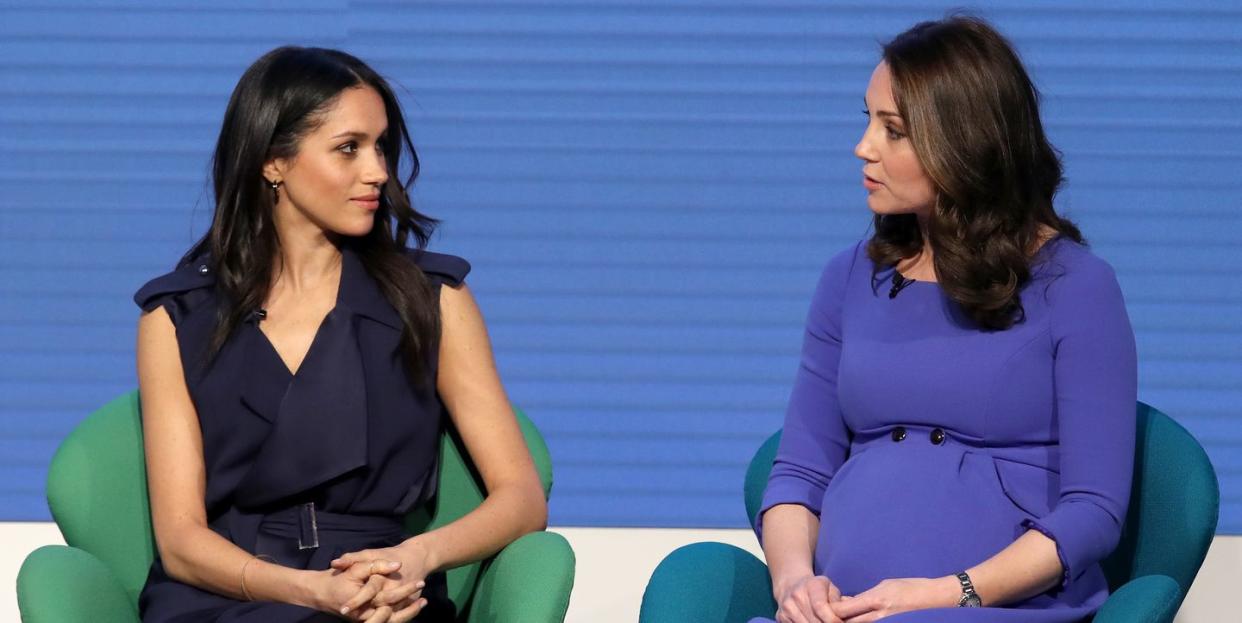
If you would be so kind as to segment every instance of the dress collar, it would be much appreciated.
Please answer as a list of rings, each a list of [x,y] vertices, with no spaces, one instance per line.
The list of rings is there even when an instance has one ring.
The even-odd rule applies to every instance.
[[[384,295],[378,283],[367,271],[361,259],[353,248],[348,244],[341,246],[342,258],[342,265],[336,305],[345,307],[357,314],[371,319],[399,331],[404,330],[404,324],[392,305]]]

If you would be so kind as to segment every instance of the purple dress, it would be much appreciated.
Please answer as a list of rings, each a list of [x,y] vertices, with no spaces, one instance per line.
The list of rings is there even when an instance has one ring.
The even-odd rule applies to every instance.
[[[832,258],[822,275],[809,312],[802,354],[778,451],[759,513],[777,504],[802,504],[821,518],[814,558],[814,571],[831,579],[847,595],[859,594],[887,578],[938,577],[965,570],[996,554],[1028,530],[1038,530],[1055,541],[1064,572],[1060,585],[1042,594],[1001,608],[938,608],[902,613],[886,619],[896,622],[981,621],[1065,622],[1087,619],[1109,595],[1099,562],[1117,545],[1129,500],[1135,439],[1137,380],[1135,341],[1115,274],[1107,263],[1067,237],[1056,236],[1032,260],[1032,278],[1020,292],[1026,319],[1004,331],[983,331],[933,282],[914,282],[889,299],[890,266],[874,273],[862,241]]]
[[[401,518],[435,494],[439,443],[444,411],[433,382],[415,383],[407,374],[398,349],[403,323],[353,249],[344,247],[336,305],[323,320],[296,374],[291,373],[252,316],[230,336],[209,368],[200,364],[216,321],[217,291],[209,260],[201,257],[147,283],[134,295],[135,302],[147,312],[163,305],[175,326],[187,386],[198,415],[206,473],[205,505],[210,528],[247,552],[271,556],[280,564],[299,569],[327,570],[331,560],[348,551],[394,545],[409,537]],[[177,581],[168,575],[157,555],[138,601],[144,623],[239,622],[283,623],[342,620],[337,616],[290,604],[240,601]],[[423,270],[438,294],[441,284],[460,284],[470,267],[462,258],[411,250],[410,259]],[[423,594],[430,601],[416,621],[453,620],[443,573],[429,576]],[[436,358],[430,357],[429,379],[434,379]]]

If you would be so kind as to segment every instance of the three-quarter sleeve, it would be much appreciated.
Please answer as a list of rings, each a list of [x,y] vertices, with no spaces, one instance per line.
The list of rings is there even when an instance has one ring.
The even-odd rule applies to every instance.
[[[781,440],[755,522],[755,530],[762,543],[762,516],[769,508],[782,504],[801,504],[818,516],[823,495],[833,475],[844,461],[849,449],[848,433],[840,411],[837,388],[838,370],[842,344],[842,306],[846,284],[858,250],[856,244],[830,259],[820,278],[807,317],[800,361],[787,409]]]
[[[1129,500],[1133,468],[1136,421],[1137,379],[1136,343],[1119,284],[1112,268],[1102,260],[1091,257],[1075,266],[1050,287],[1056,413],[1060,448],[1060,495],[1053,509],[1043,517],[1024,521],[1024,527],[1037,530],[1055,541],[1063,570],[1062,587],[1111,552],[1118,543]]]

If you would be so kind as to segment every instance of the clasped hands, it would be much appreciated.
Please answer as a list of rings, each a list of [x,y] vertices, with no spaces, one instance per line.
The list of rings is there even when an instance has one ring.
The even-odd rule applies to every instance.
[[[788,584],[779,598],[776,619],[779,623],[869,623],[900,612],[930,608],[956,606],[960,593],[960,584],[951,575],[944,578],[912,578],[888,579],[861,593],[851,596],[842,595],[840,589],[825,576],[806,576]]]
[[[333,611],[348,620],[370,623],[405,623],[418,615],[428,601],[421,596],[428,570],[426,551],[422,544],[412,540],[393,547],[362,550],[345,554],[332,561],[327,574],[327,587],[323,592],[324,610]]]

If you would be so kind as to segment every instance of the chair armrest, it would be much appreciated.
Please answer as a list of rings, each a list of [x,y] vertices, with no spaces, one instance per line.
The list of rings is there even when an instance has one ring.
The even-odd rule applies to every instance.
[[[1127,582],[1111,594],[1095,615],[1093,623],[1172,623],[1181,600],[1179,585],[1173,579],[1163,575],[1147,575]]]
[[[689,623],[743,623],[754,617],[774,617],[777,607],[773,598],[771,580],[767,566],[752,554],[735,546],[714,542],[702,542],[684,546],[673,551],[661,561],[648,583],[643,596],[639,620],[643,623],[674,621]]]
[[[575,556],[568,542],[561,535],[548,532],[534,532],[522,536],[500,551],[482,573],[470,607],[468,623],[510,622],[519,623],[560,623],[564,621],[574,580]]]
[[[17,595],[21,618],[24,623],[80,622],[99,623],[138,623],[139,618],[136,606],[119,581],[106,565],[92,554],[77,548],[50,544],[35,550],[26,558],[19,571],[17,582]]]

